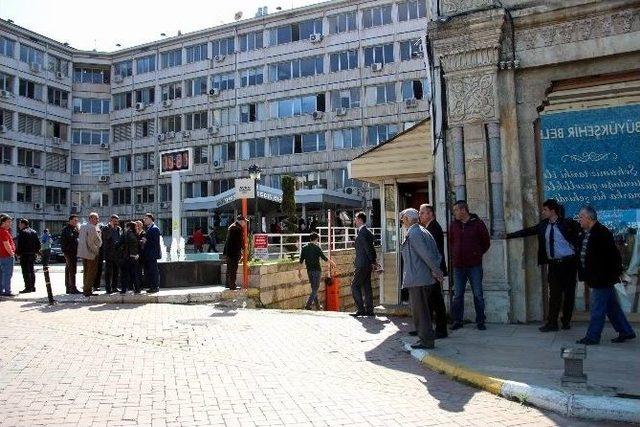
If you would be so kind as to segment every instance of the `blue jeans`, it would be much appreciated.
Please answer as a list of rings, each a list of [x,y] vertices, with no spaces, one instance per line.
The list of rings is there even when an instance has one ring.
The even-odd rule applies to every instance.
[[[307,270],[308,277],[311,285],[311,293],[307,301],[306,306],[310,307],[314,303],[318,309],[319,305],[319,301],[317,296],[320,284],[321,275],[322,271],[317,271]]]
[[[482,285],[483,271],[482,265],[470,267],[454,267],[454,296],[452,304],[451,311],[454,322],[462,322],[464,314],[464,297],[467,280],[471,283],[471,288],[473,293],[475,312],[476,310],[476,324],[483,324],[485,321],[485,315],[484,311],[485,307]]]
[[[618,302],[615,289],[612,285],[605,288],[590,288],[590,320],[587,332],[586,337],[592,340],[599,342],[603,328],[604,328],[605,316],[608,317],[615,331],[624,336],[633,334],[634,332]]]
[[[2,257],[0,260],[0,293],[6,294],[11,292],[11,280],[13,272],[14,262],[14,257]]]

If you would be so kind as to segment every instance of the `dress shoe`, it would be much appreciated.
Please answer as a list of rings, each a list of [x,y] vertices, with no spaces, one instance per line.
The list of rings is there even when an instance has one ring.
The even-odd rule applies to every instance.
[[[349,315],[353,317],[360,317],[365,315],[365,312],[363,311],[358,311],[354,313],[350,313]]]
[[[0,294],[1,296],[10,297],[15,297],[16,295],[10,292],[6,292],[8,293],[4,293]]]
[[[364,316],[371,317],[375,317],[375,313],[372,311],[366,311],[364,314]]]
[[[546,324],[539,328],[540,333],[541,332],[547,332],[558,331],[559,329],[557,325]]]
[[[91,292],[93,293],[83,293],[83,294],[85,297],[98,296],[98,294]]]
[[[459,329],[463,327],[463,323],[461,322],[455,322],[451,325],[450,329],[453,330],[451,331]]]
[[[122,295],[125,295],[127,292],[123,290],[122,290],[118,292]]]
[[[150,294],[154,293],[158,293],[159,291],[159,289],[150,289],[146,291],[146,292]]]
[[[563,330],[570,330],[571,328],[570,324],[566,323],[567,324],[563,324],[561,328]]]
[[[71,295],[81,294],[82,292],[77,289],[72,289],[74,290],[70,290],[65,293]]]
[[[619,336],[610,340],[613,343],[622,343],[628,340],[631,340],[636,338],[636,334],[635,333],[631,333],[633,334],[627,335],[619,334]]]
[[[418,334],[418,332],[414,330],[415,331],[409,331],[408,334],[410,336],[417,336]]]
[[[598,345],[600,341],[596,341],[591,339],[587,337],[585,337],[581,339],[576,341],[577,344],[590,345]]]
[[[35,292],[35,289],[27,288],[24,289],[18,292],[21,294],[23,294]]]
[[[435,348],[435,343],[433,342],[428,343],[418,342],[419,343],[412,344],[411,347],[413,349],[431,349]]]
[[[435,337],[437,339],[443,339],[448,337],[448,333],[446,332],[436,332]]]
[[[481,331],[485,331],[486,329],[486,327],[484,323],[481,323],[477,324],[477,329]]]

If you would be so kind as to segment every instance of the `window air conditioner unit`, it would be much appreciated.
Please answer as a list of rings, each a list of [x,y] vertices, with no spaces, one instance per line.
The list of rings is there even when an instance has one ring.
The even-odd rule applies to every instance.
[[[101,175],[99,178],[99,182],[105,183],[109,181],[109,176],[105,175]]]
[[[167,99],[163,101],[163,107],[166,108],[170,107],[172,104],[172,100],[168,99]]]
[[[324,112],[320,111],[314,111],[312,114],[313,119],[316,120],[322,119],[324,115]]]
[[[33,167],[32,166],[29,170],[29,174],[33,176],[37,175],[37,169]]]
[[[58,79],[62,79],[63,77],[63,76],[62,72],[58,71],[56,73],[56,78]]]
[[[109,148],[109,144],[105,143],[100,143],[100,148],[103,149],[107,149]]]
[[[0,133],[6,133],[8,131],[8,127],[5,125],[0,125]]]
[[[417,108],[418,104],[418,101],[419,100],[411,98],[413,99],[407,99],[405,102],[406,108]]]
[[[120,74],[116,74],[114,77],[114,82],[117,83],[122,83],[123,81],[123,76]]]
[[[213,58],[214,62],[221,62],[225,60],[226,56],[224,55],[215,55]]]
[[[34,210],[42,210],[42,204],[38,202],[34,203],[33,206]]]
[[[371,66],[372,71],[374,72],[378,72],[382,71],[383,67],[383,63],[373,63]]]
[[[411,58],[415,59],[419,58],[423,58],[423,52],[419,51],[416,51],[411,53]]]
[[[347,113],[347,109],[343,107],[341,107],[336,109],[336,116],[345,116]]]
[[[212,126],[208,127],[208,132],[210,135],[217,134],[219,131],[219,127],[217,126]]]
[[[170,202],[163,202],[160,204],[160,208],[163,209],[167,209],[171,206]]]
[[[159,142],[160,142],[164,141],[166,137],[164,133],[159,133],[161,134],[158,134],[157,138]]]
[[[62,209],[62,205],[60,204],[56,204],[55,203],[54,208],[57,211],[61,211]]]
[[[138,212],[142,212],[144,210],[144,206],[141,204],[136,204],[135,206],[135,210]]]
[[[309,36],[309,40],[313,43],[320,43],[323,39],[323,35],[319,33],[314,33]]]
[[[211,88],[208,93],[210,97],[215,97],[219,96],[220,92],[220,90],[216,88]]]
[[[10,91],[6,90],[0,90],[0,96],[4,98],[8,98],[11,97],[12,93]]]
[[[31,63],[30,64],[30,69],[32,72],[39,73],[41,70],[41,65],[37,63],[33,62]]]
[[[79,207],[79,203],[77,202],[72,202],[72,210],[73,208],[77,208]]]
[[[174,131],[170,131],[166,133],[166,137],[169,139],[171,139],[175,138],[176,134],[176,132]]]
[[[52,140],[53,144],[60,145],[62,142],[61,138],[57,137],[53,137]]]
[[[71,213],[74,214],[79,214],[81,212],[81,208],[77,206],[71,208]]]
[[[223,167],[223,162],[220,160],[214,160],[213,162],[213,166],[215,169],[219,169]]]
[[[137,102],[135,106],[136,111],[143,111],[146,107],[145,103],[141,102]]]
[[[345,187],[343,191],[347,194],[350,195],[356,195],[359,193],[359,189],[356,187]]]
[[[190,138],[191,136],[191,132],[189,131],[183,131],[182,133],[182,137],[185,138]]]

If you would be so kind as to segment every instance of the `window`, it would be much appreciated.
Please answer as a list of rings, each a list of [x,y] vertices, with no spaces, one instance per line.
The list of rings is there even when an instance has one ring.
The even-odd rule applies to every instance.
[[[391,5],[384,5],[363,10],[362,19],[362,27],[365,29],[383,25],[392,24],[391,11]]]
[[[334,111],[339,108],[345,108],[347,109],[360,107],[360,88],[351,88],[349,89],[339,90],[335,90],[331,92],[331,96],[332,108]]]
[[[47,62],[47,66],[48,70],[55,73],[60,72],[63,76],[67,77],[69,73],[69,61],[63,59],[50,54],[48,54],[47,57],[48,58]]]
[[[325,111],[325,93],[315,95],[311,95],[294,98],[281,99],[271,103],[271,113],[273,118],[284,118],[298,116],[305,114],[311,114],[316,111]]]
[[[296,174],[296,176],[301,182],[301,189],[327,189],[327,175],[326,171],[313,171],[311,172],[305,172]]]
[[[234,89],[235,86],[234,73],[228,73],[226,74],[221,74],[215,75],[211,77],[211,81],[212,87],[221,91],[223,90]]]
[[[128,61],[124,61],[117,63],[116,62],[113,66],[114,70],[114,75],[119,75],[123,77],[128,77],[132,76],[133,70],[133,61],[131,60],[126,60]]]
[[[409,0],[402,2],[398,3],[398,20],[401,22],[426,17],[426,4],[425,0]]]
[[[21,184],[17,184],[17,188],[16,201],[23,203],[30,203],[34,201],[33,195],[34,191],[32,185]]]
[[[213,146],[213,161],[223,162],[235,160],[236,156],[235,142],[229,142],[227,143],[218,144]]]
[[[73,102],[73,109],[74,113],[102,114],[109,114],[109,109],[110,101],[108,100],[93,98],[80,98],[74,97]]]
[[[102,69],[80,67],[76,67],[74,70],[74,74],[73,78],[75,83],[110,84],[110,75],[108,70]]]
[[[108,160],[86,160],[72,159],[71,168],[71,173],[74,175],[97,176],[109,175],[110,173]]]
[[[14,41],[3,36],[0,36],[0,55],[1,55],[13,58],[14,56],[15,45],[15,41]]]
[[[256,67],[252,68],[246,69],[239,71],[241,83],[241,87],[245,87],[250,86],[259,85],[263,83],[263,67]]]
[[[369,101],[369,105],[377,105],[396,102],[395,82],[392,82],[384,84],[375,86],[371,86],[367,88],[367,96]]]
[[[4,73],[0,73],[0,90],[5,90],[12,93],[14,92],[13,85],[13,76]]]
[[[213,124],[219,126],[225,126],[230,124],[232,120],[232,115],[229,108],[219,108],[212,111],[213,115]]]
[[[0,182],[0,201],[8,202],[12,201],[12,190],[13,184],[9,182]]]
[[[72,132],[72,144],[91,145],[98,145],[102,143],[109,144],[109,130],[78,129],[74,129]]]
[[[207,44],[203,42],[202,44],[194,45],[186,47],[186,62],[191,63],[206,60],[208,59]]]
[[[193,182],[185,183],[185,188],[186,198],[200,197],[204,197],[208,196],[208,181],[199,181]],[[205,219],[204,224],[206,228],[206,217]],[[192,219],[199,219],[197,218],[189,218]],[[193,228],[187,228],[190,230]]]
[[[213,180],[212,183],[212,190],[211,195],[217,195],[223,193],[228,190],[234,188],[235,182],[231,179],[221,179],[219,180]]]
[[[287,80],[295,78],[318,75],[323,73],[323,56],[313,56],[305,58],[273,64],[269,65],[270,75],[270,81],[274,82],[279,81]]]
[[[10,146],[4,145],[0,145],[0,164],[8,165],[12,164],[12,147]]]
[[[47,128],[46,133],[47,138],[58,138],[62,141],[66,142],[68,139],[68,135],[69,125],[49,120],[46,123]]]
[[[240,123],[246,123],[255,122],[263,119],[263,112],[262,114],[263,109],[261,104],[253,103],[248,104],[240,105],[239,109],[240,119]]]
[[[114,206],[123,205],[127,205],[131,203],[131,187],[125,188],[112,189],[112,205]]]
[[[330,54],[330,71],[333,72],[348,70],[358,68],[358,54],[357,50],[351,50]]]
[[[37,117],[21,113],[18,113],[18,132],[19,132],[31,135],[40,136],[42,135],[42,124],[43,120]]]
[[[182,130],[181,121],[181,115],[174,115],[160,118],[161,132],[164,133],[171,131],[178,132]]]
[[[137,204],[143,204],[154,203],[155,199],[155,190],[153,186],[146,186],[142,187],[135,187],[135,199]]]
[[[64,108],[68,108],[68,96],[69,96],[68,92],[48,86],[48,94],[47,98],[49,104],[55,105]]]
[[[24,79],[19,79],[19,95],[25,97],[30,98],[36,100],[43,101],[43,85]]]
[[[207,76],[197,77],[198,78],[190,79],[185,81],[186,93],[186,97],[191,97],[195,96],[204,95],[207,93]]]
[[[329,34],[337,34],[357,30],[356,19],[356,11],[351,11],[342,13],[328,17],[329,27]]]
[[[194,160],[193,158],[194,164],[204,164],[208,163],[209,153],[209,146],[200,146],[194,148],[193,154]]]
[[[131,132],[131,127],[130,123],[124,123],[122,124],[115,125],[112,127],[113,133],[113,142],[119,142],[130,141],[132,137]]]
[[[126,173],[131,171],[132,167],[131,160],[131,156],[127,155],[128,156],[118,156],[112,158],[112,172],[115,174],[121,174]]]
[[[159,184],[159,195],[160,197],[159,201],[162,202],[170,202],[172,199],[172,195],[171,184]]]
[[[244,34],[239,36],[239,45],[240,51],[245,52],[263,48],[263,31],[256,31],[250,33]]]
[[[182,65],[182,49],[179,48],[174,50],[160,53],[161,63],[161,68],[164,69]]]
[[[416,79],[414,80],[407,80],[402,82],[402,94],[403,100],[414,99],[420,100],[424,98],[425,89],[428,93],[429,89],[428,80],[425,79],[424,81]]]
[[[155,163],[155,156],[153,152],[149,152],[145,153],[137,154],[134,157],[134,166],[136,171],[147,170],[154,169]]]
[[[271,45],[278,45],[303,40],[308,40],[312,34],[322,34],[322,19],[315,19],[276,28],[270,30],[270,41]]]
[[[67,172],[67,156],[51,153],[46,153],[46,170],[49,171],[63,172]]]
[[[161,92],[162,100],[174,99],[178,99],[182,97],[182,83],[178,81],[161,86]]]
[[[28,46],[21,43],[20,48],[20,61],[30,64],[34,63],[39,64],[42,68],[44,65],[44,52],[33,47]]]
[[[362,186],[361,182],[351,179],[350,180],[348,176],[348,172],[346,168],[338,169],[333,170],[334,181],[334,185],[335,189],[341,189],[347,187],[360,187]]]
[[[208,126],[208,118],[207,111],[201,111],[197,112],[185,114],[185,130],[191,130],[206,129]]]
[[[13,113],[10,111],[2,109],[0,109],[0,125],[3,125],[7,127],[7,129],[13,129]]]
[[[150,55],[140,58],[136,59],[136,74],[142,74],[150,72],[154,72],[156,67],[156,55]]]
[[[113,94],[113,107],[114,111],[118,111],[124,109],[132,107],[132,92],[122,92],[124,93]]]
[[[215,58],[215,56],[221,56],[230,55],[235,52],[235,46],[234,37],[230,37],[225,39],[217,40],[212,42],[212,54]]]
[[[281,189],[282,185],[281,184],[282,176],[284,175],[278,174],[274,174],[269,176],[269,187],[279,189]]]
[[[135,139],[140,139],[152,136],[155,134],[155,120],[142,120],[144,121],[139,121],[135,123]]]
[[[67,191],[65,188],[53,187],[46,187],[45,194],[45,200],[46,204],[56,204],[67,205]]]
[[[254,158],[265,157],[265,143],[264,139],[254,139],[240,142],[240,160],[246,160]]]
[[[42,152],[22,148],[18,148],[18,152],[17,163],[18,166],[28,167],[41,168]]]
[[[379,46],[367,47],[364,50],[364,54],[365,66],[370,66],[374,63],[380,63],[385,64],[394,62],[393,43],[382,45]]]
[[[136,103],[144,103],[145,105],[149,105],[154,104],[155,100],[155,87],[145,88],[136,90],[135,93],[136,99]]]
[[[342,149],[350,149],[357,148],[361,147],[362,143],[362,139],[361,128],[358,127],[354,128],[349,128],[336,130],[332,132],[333,140],[333,150]]]
[[[398,126],[393,124],[385,124],[381,125],[375,125],[367,127],[367,145],[371,146],[373,145],[377,145],[387,140],[392,137],[398,133]]]
[[[400,57],[401,61],[404,61],[418,58],[422,58],[422,44],[420,38],[415,40],[409,40],[400,42]]]
[[[323,131],[316,133],[312,133],[291,135],[287,135],[276,137],[269,138],[271,154],[276,156],[321,151],[325,150],[325,140]]]

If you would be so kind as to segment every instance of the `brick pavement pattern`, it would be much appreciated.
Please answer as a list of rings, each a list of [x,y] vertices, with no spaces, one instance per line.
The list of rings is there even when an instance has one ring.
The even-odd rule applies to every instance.
[[[409,326],[394,318],[356,319],[337,313],[310,314],[260,310],[222,310],[210,305],[118,305],[60,304],[51,308],[39,303],[2,300],[0,310],[0,425],[75,425],[79,426],[164,425],[264,426],[273,425],[355,426],[544,425],[589,425],[518,404],[457,383],[422,367],[401,349],[399,340]]]

